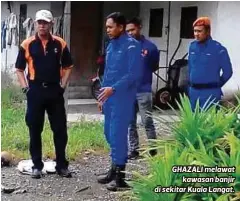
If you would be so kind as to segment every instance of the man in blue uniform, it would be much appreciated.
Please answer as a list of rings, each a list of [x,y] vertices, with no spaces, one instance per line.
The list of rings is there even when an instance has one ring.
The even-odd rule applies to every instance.
[[[128,33],[130,35],[140,42],[142,51],[143,61],[143,75],[137,91],[136,102],[136,108],[134,114],[134,118],[129,127],[129,159],[136,159],[139,155],[138,148],[139,150],[139,138],[136,125],[137,117],[137,109],[139,110],[143,124],[144,124],[146,132],[148,139],[156,139],[156,133],[152,117],[150,114],[146,114],[152,112],[152,76],[153,72],[157,70],[159,65],[159,52],[155,44],[145,38],[141,33],[141,20],[135,17],[127,22],[126,30]],[[151,150],[150,153],[153,156],[157,154],[156,150]]]
[[[201,109],[208,108],[211,104],[216,104],[220,101],[222,94],[221,87],[231,78],[232,74],[232,67],[228,53],[226,48],[216,41],[211,38],[210,33],[211,26],[210,25],[210,19],[207,17],[201,17],[196,20],[193,24],[195,40],[190,44],[189,53],[189,95],[192,109],[194,112],[196,105],[197,101],[199,101],[199,105]]]
[[[103,112],[105,116],[104,131],[108,143],[109,143],[111,150],[112,166],[106,175],[99,175],[98,182],[103,184],[108,183],[107,188],[108,190],[115,191],[123,187],[128,187],[124,180],[126,175],[121,171],[124,171],[127,162],[128,142],[128,127],[133,115],[134,104],[136,93],[138,80],[140,80],[141,72],[141,52],[140,44],[134,39],[125,33],[126,22],[125,17],[119,12],[110,14],[107,18],[106,25],[107,33],[111,40],[107,48],[106,55],[105,72],[104,70],[103,86],[101,89],[101,93],[99,96],[98,101],[103,104]]]

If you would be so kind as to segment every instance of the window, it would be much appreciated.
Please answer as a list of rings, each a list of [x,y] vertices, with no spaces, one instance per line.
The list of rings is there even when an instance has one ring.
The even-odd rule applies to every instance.
[[[23,28],[23,22],[26,20],[27,16],[27,5],[25,4],[21,4],[20,7],[19,28],[19,41],[20,45],[22,42],[26,37],[26,29]]]
[[[181,12],[181,17],[180,34],[180,38],[184,38],[189,39],[194,38],[192,24],[193,26],[193,22],[197,19],[197,14],[198,8],[196,7],[182,7]]]
[[[162,37],[163,22],[163,18],[164,10],[163,8],[159,9],[151,9],[150,12],[149,29],[149,37]]]

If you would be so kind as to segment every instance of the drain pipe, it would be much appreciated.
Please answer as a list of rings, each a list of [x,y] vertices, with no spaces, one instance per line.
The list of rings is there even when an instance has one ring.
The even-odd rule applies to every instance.
[[[168,31],[167,42],[166,58],[166,64],[169,68],[168,60],[169,54],[169,46],[170,32],[170,23],[171,9],[171,1],[169,1],[168,8],[168,26],[166,27]],[[166,68],[165,76],[165,80],[169,79],[167,78],[167,74],[168,68]]]
[[[11,4],[11,2],[9,1],[7,1],[8,6],[7,10],[8,8],[11,14],[12,13]]]

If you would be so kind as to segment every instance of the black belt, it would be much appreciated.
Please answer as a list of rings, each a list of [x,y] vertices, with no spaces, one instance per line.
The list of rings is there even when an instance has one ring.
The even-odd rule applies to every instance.
[[[33,85],[38,86],[40,86],[44,88],[52,87],[56,86],[60,86],[60,83],[52,82],[48,82],[34,81],[29,81],[29,86]]]
[[[216,88],[220,88],[221,87],[219,83],[207,83],[199,84],[193,83],[189,83],[189,86],[193,88],[200,89],[207,89]]]

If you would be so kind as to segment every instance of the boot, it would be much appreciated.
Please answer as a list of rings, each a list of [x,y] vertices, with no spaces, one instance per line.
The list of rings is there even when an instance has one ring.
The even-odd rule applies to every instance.
[[[106,186],[109,191],[127,190],[130,188],[126,182],[125,181],[125,173],[121,172],[124,171],[125,171],[125,167],[127,166],[124,165],[117,165],[116,168],[116,174],[114,179]]]
[[[139,152],[135,150],[131,152],[130,153],[128,156],[129,161],[130,160],[134,160],[138,158],[139,156]]]
[[[69,168],[67,168],[63,169],[57,170],[57,174],[62,177],[71,178],[72,176],[71,172],[67,169]]]
[[[152,156],[150,157],[155,157],[153,156],[157,155],[157,150],[155,149],[151,150],[150,149],[149,154]]]
[[[112,163],[111,167],[107,173],[105,174],[99,175],[97,178],[98,183],[105,184],[106,184],[112,181],[114,178],[116,174],[116,166]]]
[[[42,171],[34,168],[32,171],[31,177],[35,179],[38,179],[42,177],[43,176]]]

